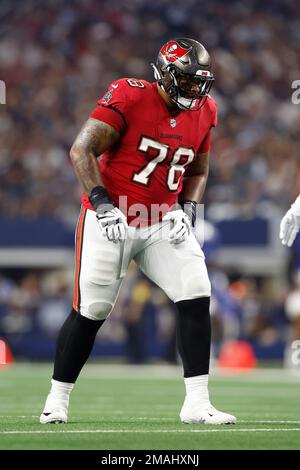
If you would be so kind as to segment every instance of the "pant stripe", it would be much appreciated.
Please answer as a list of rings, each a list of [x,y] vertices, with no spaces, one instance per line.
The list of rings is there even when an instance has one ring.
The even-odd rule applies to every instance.
[[[75,246],[76,254],[76,259],[75,282],[74,291],[73,306],[74,310],[78,312],[80,305],[80,278],[81,264],[82,250],[83,240],[84,224],[86,216],[87,210],[85,207],[83,207],[80,214],[76,231],[76,248]]]

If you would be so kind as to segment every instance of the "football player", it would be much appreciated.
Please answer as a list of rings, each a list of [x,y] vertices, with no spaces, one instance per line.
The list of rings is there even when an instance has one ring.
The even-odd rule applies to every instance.
[[[284,216],[281,221],[280,226],[280,237],[282,244],[291,247],[299,231],[300,227],[300,196],[298,196],[294,203],[291,206],[291,207]]]
[[[67,419],[69,397],[78,376],[92,349],[96,334],[112,310],[129,263],[133,259],[142,271],[167,294],[177,307],[176,319],[178,347],[183,363],[186,396],[179,416],[183,423],[229,424],[236,422],[236,418],[213,407],[209,399],[208,380],[211,336],[209,307],[210,301],[210,285],[203,253],[192,231],[196,215],[196,207],[203,195],[208,175],[211,128],[217,124],[216,104],[209,94],[213,81],[210,56],[202,44],[192,39],[181,38],[171,40],[160,49],[154,69],[156,82],[152,83],[134,78],[123,78],[112,83],[83,126],[72,147],[70,154],[74,169],[84,191],[81,210],[76,232],[76,265],[73,309],[62,327],[58,336],[51,390],[40,418],[41,423],[65,423]]]

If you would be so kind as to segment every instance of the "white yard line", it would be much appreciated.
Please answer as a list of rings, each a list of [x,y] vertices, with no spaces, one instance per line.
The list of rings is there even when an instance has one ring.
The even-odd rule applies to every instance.
[[[238,424],[292,424],[297,425],[295,424],[300,424],[300,420],[242,420],[238,419]],[[149,421],[156,422],[169,421],[173,421],[177,418],[169,417],[170,418],[164,417],[159,417],[155,418],[155,417],[140,416],[138,417],[126,417],[125,419],[132,422],[137,421]],[[36,419],[40,417],[37,415],[0,415],[0,419]],[[72,419],[81,419],[82,417],[78,417],[75,415]],[[113,422],[118,422],[116,417]],[[104,421],[105,420],[110,418],[104,417]]]
[[[40,417],[37,415],[0,415],[0,419],[8,419],[6,418],[15,419],[23,419],[36,418]]]
[[[0,435],[19,434],[82,434],[86,433],[90,434],[97,433],[144,433],[202,433],[206,433],[237,432],[245,433],[268,432],[300,432],[300,427],[298,428],[270,428],[228,429],[191,429],[183,430],[185,429],[167,430],[134,430],[130,429],[112,430],[104,430],[100,429],[90,430],[63,430],[59,431],[51,430],[43,430],[21,431],[17,430],[5,431],[0,431]]]
[[[246,423],[250,424],[254,423],[259,424],[300,424],[300,420],[238,420],[238,423]]]

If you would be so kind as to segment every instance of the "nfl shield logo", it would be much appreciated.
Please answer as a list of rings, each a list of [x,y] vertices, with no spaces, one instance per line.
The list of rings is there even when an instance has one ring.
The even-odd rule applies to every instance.
[[[176,120],[174,119],[170,119],[170,125],[173,129],[176,125]]]

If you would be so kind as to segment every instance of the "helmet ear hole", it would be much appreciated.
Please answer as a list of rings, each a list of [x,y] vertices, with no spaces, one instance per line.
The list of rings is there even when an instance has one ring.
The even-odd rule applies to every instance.
[[[173,81],[171,75],[170,77],[170,73],[166,72],[162,80],[162,83],[164,87],[165,91],[171,95],[173,92],[172,87]]]

